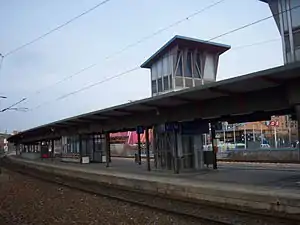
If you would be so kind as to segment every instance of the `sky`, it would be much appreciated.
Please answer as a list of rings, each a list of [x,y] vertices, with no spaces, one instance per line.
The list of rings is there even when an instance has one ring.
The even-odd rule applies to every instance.
[[[206,40],[265,17],[272,15],[268,5],[258,0],[227,0],[208,10],[121,52],[124,48],[189,15],[217,1],[207,0],[111,0],[106,4],[40,40],[4,58],[0,73],[0,96],[4,95],[8,99],[0,99],[0,109],[7,107],[25,97],[28,99],[17,106],[28,108],[28,112],[7,111],[0,114],[0,132],[18,130],[24,130],[57,120],[143,98],[150,97],[150,71],[146,69],[140,69],[108,81],[76,94],[57,100],[59,97],[93,83],[98,82],[141,65],[147,59],[157,50],[176,34]],[[4,54],[36,38],[99,3],[101,0],[76,1],[72,0],[0,0],[0,53]],[[214,40],[216,42],[231,45],[232,49],[220,56],[217,79],[222,80],[282,65],[283,61],[280,36],[273,18]],[[73,74],[93,64],[97,65],[63,82],[56,83]],[[265,41],[265,44],[241,48],[240,47]]]

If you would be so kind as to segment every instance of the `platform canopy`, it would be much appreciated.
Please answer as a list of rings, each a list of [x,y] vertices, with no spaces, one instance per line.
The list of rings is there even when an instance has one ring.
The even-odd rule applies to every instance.
[[[255,121],[268,119],[272,115],[292,114],[295,105],[300,104],[300,63],[294,63],[233,78],[205,85],[165,94],[112,107],[61,120],[24,131],[10,137],[8,141],[15,142],[20,142],[40,140],[48,138],[57,138],[63,135],[68,135],[82,133],[111,132],[130,130],[135,130],[137,126],[152,126],[156,124],[161,124],[166,122],[198,119],[205,121],[221,121],[238,122]]]

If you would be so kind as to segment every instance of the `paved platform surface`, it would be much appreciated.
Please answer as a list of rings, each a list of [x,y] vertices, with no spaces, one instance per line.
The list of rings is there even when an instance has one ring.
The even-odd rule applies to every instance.
[[[179,178],[187,179],[194,182],[219,182],[226,184],[250,185],[252,186],[276,189],[292,189],[296,194],[296,192],[300,194],[300,164],[284,164],[262,163],[240,163],[236,162],[232,163],[220,162],[218,164],[218,170],[214,170],[211,168],[206,168],[201,171],[181,171],[180,174],[174,174],[173,170],[167,171],[156,170],[154,167],[153,162],[151,162],[151,172],[147,171],[147,167],[145,159],[142,161],[142,165],[135,164],[133,159],[127,158],[112,158],[112,162],[110,163],[110,167],[107,168],[105,163],[92,163],[88,164],[70,163],[61,162],[59,159],[41,159],[36,161],[39,162],[64,166],[68,168],[80,168],[89,171],[102,171],[118,173],[138,174],[140,175],[164,178],[168,179]]]
[[[135,189],[142,192],[147,192],[169,196],[209,202],[215,204],[224,204],[244,208],[250,208],[256,210],[269,210],[277,212],[300,216],[300,165],[288,165],[244,163],[219,163],[219,170],[205,169],[201,171],[187,172],[176,174],[172,172],[152,171],[150,172],[146,170],[146,162],[143,161],[142,165],[135,164],[132,159],[127,159],[113,158],[110,168],[106,168],[106,164],[84,164],[64,163],[57,160],[42,160],[32,161],[10,156],[11,160],[15,162],[28,165],[33,168],[58,174],[66,174],[69,176],[87,179],[101,183],[111,184],[122,187]]]

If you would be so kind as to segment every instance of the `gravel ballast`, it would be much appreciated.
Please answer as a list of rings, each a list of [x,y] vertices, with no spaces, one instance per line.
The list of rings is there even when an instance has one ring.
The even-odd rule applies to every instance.
[[[69,188],[56,184],[43,181],[14,172],[3,169],[0,178],[0,224],[19,225],[35,224],[39,225],[46,224],[56,224],[65,225],[78,224],[82,225],[105,224],[141,225],[154,224],[178,224],[183,225],[196,224],[210,224],[206,222],[204,223],[200,221],[194,221],[194,219],[173,214],[164,213],[146,208],[119,201]]]

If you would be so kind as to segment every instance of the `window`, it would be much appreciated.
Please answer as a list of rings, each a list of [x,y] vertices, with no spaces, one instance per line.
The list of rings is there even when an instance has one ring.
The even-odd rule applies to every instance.
[[[293,37],[295,49],[300,48],[300,29],[298,30],[293,32]],[[299,25],[300,27],[300,24]]]
[[[165,55],[163,59],[163,76],[171,74],[170,73],[169,58],[169,55]]]
[[[200,53],[197,53],[196,55],[195,64],[194,77],[197,78],[201,78],[201,57]]]
[[[291,14],[292,26],[293,28],[298,27],[300,26],[300,8],[298,6],[298,1],[295,0],[293,1],[294,0],[290,1],[290,9],[292,9],[294,10],[291,10]]]
[[[157,84],[156,80],[152,80],[152,93],[157,93]]]
[[[94,148],[95,152],[100,152],[105,150],[105,146],[104,148],[105,142],[105,135],[97,134],[95,135],[94,136],[94,146],[95,144]]]
[[[289,35],[290,34],[285,34],[284,38],[285,44],[286,52],[290,52],[291,50],[290,42]]]
[[[159,78],[158,81],[158,92],[162,92],[163,90],[162,78]]]
[[[153,80],[157,79],[158,75],[157,74],[157,63],[154,63],[151,68],[151,76],[152,80]]]
[[[162,68],[163,70],[163,64],[162,59],[158,61],[157,64],[157,73],[158,77],[162,77],[163,72]]]
[[[169,85],[169,81],[168,76],[164,76],[166,77],[163,77],[164,91],[166,91],[170,89]]]
[[[169,82],[170,80],[169,85],[170,89],[174,88],[173,87],[173,82],[172,75],[169,76]]]
[[[175,71],[176,69],[175,74],[177,76],[182,76],[182,56],[181,51],[178,51],[176,58]]]
[[[185,77],[192,77],[192,52],[187,52],[187,56],[185,64]]]

